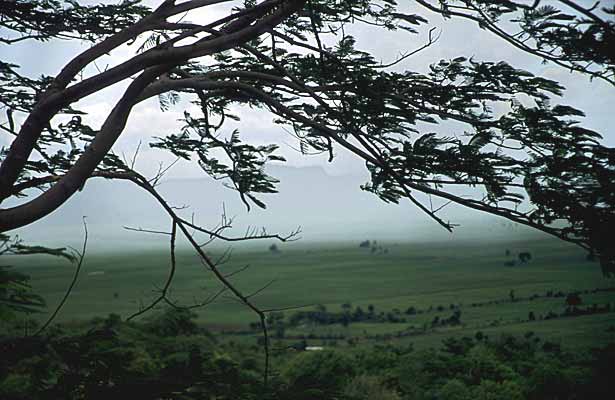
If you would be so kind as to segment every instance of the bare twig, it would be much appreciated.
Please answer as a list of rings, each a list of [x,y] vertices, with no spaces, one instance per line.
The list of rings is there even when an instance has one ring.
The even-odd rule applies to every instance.
[[[312,303],[311,304],[307,304],[298,306],[291,306],[274,308],[262,309],[262,311],[266,313],[273,312],[283,311],[299,309],[303,308],[312,307],[316,305],[317,304]]]
[[[130,169],[134,170],[137,158],[139,154],[140,149],[142,142],[141,140],[140,140],[135,151],[130,164]]]
[[[402,62],[408,58],[416,54],[429,47],[438,41],[441,35],[441,30],[434,38],[433,32],[437,29],[434,27],[429,30],[428,37],[428,41],[422,46],[410,52],[407,52],[403,54],[395,60],[389,63],[378,66],[377,68],[382,69],[388,68],[396,65]]]
[[[51,324],[58,314],[70,295],[77,281],[86,253],[88,238],[88,232],[86,220],[86,217],[83,217],[84,235],[83,247],[82,248],[81,253],[79,253],[79,259],[71,282],[59,304],[57,306],[54,311],[44,324],[35,332],[33,336],[37,336],[40,334]]]
[[[172,283],[176,270],[176,258],[175,251],[176,243],[177,225],[175,221],[173,221],[172,226],[172,230],[170,234],[170,246],[171,264],[168,277],[163,288],[162,289],[159,296],[146,307],[134,313],[127,318],[126,321],[129,321],[143,314],[152,309],[159,303],[166,298],[169,289]]]
[[[242,272],[248,269],[251,266],[248,264],[236,270],[225,275],[225,279],[226,278],[232,277],[232,276]]]
[[[168,297],[164,297],[163,299],[167,304],[176,309],[184,309],[191,310],[204,307],[214,302],[217,298],[228,290],[228,288],[223,286],[216,292],[210,296],[205,300],[199,303],[194,304],[187,306],[180,306],[172,302]]]
[[[141,232],[145,233],[158,234],[167,235],[171,235],[174,233],[170,232],[162,231],[146,229],[140,227],[136,228],[128,226],[124,226],[123,228],[129,231]]]
[[[258,295],[260,293],[272,285],[276,280],[277,279],[273,279],[271,280],[260,288],[250,294],[245,296],[247,298],[251,298]]]

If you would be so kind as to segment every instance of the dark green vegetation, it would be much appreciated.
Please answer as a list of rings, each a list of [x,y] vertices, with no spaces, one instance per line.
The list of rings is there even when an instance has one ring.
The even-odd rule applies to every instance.
[[[168,309],[142,323],[123,323],[117,315],[96,319],[78,328],[53,328],[43,337],[0,337],[0,396],[7,400],[60,398],[65,399],[107,399],[112,397],[138,399],[336,399],[340,400],[451,399],[610,399],[611,367],[615,359],[615,347],[611,345],[584,352],[570,352],[556,343],[542,340],[534,335],[490,337],[480,332],[471,337],[446,340],[435,349],[416,350],[411,346],[376,345],[372,347],[301,351],[288,347],[275,350],[269,384],[265,387],[261,378],[263,371],[260,346],[218,341],[206,330],[196,324],[191,312]]]

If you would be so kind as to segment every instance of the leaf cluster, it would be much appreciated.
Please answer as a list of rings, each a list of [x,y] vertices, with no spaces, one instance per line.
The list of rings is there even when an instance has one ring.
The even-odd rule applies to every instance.
[[[141,0],[123,0],[118,4],[82,5],[77,1],[73,0],[1,0],[0,5],[1,13],[0,26],[6,31],[0,38],[0,42],[11,43],[27,39],[33,39],[45,41],[55,38],[84,40],[92,42],[113,34],[133,24],[140,18],[152,11],[148,8],[140,4]]]

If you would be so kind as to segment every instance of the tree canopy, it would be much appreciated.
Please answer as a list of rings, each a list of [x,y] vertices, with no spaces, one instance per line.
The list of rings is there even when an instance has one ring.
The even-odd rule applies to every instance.
[[[302,153],[323,152],[332,159],[342,147],[363,160],[372,177],[363,187],[388,202],[410,201],[448,230],[455,228],[424,195],[486,212],[542,231],[585,248],[601,262],[604,273],[615,273],[615,249],[609,239],[615,227],[615,150],[600,143],[601,135],[580,125],[581,110],[553,101],[565,91],[558,82],[537,76],[505,62],[481,61],[462,54],[452,59],[434,60],[426,73],[400,69],[401,61],[438,42],[433,29],[417,49],[410,49],[391,64],[382,64],[350,35],[348,27],[361,25],[418,36],[417,26],[429,26],[425,15],[407,11],[409,5],[390,0],[242,0],[165,0],[154,9],[134,0],[113,4],[83,5],[73,0],[0,0],[0,45],[6,48],[23,41],[75,40],[89,42],[92,46],[68,61],[55,76],[31,77],[21,73],[19,66],[0,60],[0,102],[4,115],[0,128],[11,144],[1,150],[0,199],[18,198],[19,204],[0,209],[0,231],[4,232],[31,224],[59,208],[92,177],[129,180],[153,195],[172,218],[173,238],[178,231],[188,236],[195,225],[177,215],[155,189],[160,176],[148,179],[111,151],[135,106],[146,99],[158,96],[162,112],[175,105],[182,96],[198,104],[200,113],[184,112],[183,127],[163,137],[152,137],[150,145],[197,163],[204,172],[237,191],[246,206],[266,207],[258,194],[275,192],[277,181],[263,170],[269,161],[283,161],[276,143],[258,146],[228,127],[228,122],[239,118],[231,111],[239,106],[252,107],[273,115],[277,123],[293,131]],[[415,0],[412,10],[437,12],[447,19],[466,19],[476,22],[485,32],[544,61],[615,86],[615,6],[566,1]],[[88,126],[77,103],[111,86],[123,84],[123,93],[101,126]],[[134,47],[134,55],[103,70],[88,68],[105,55],[127,45]],[[441,135],[429,128],[449,119],[464,127]],[[199,227],[200,232],[225,239],[220,226],[212,231]],[[454,190],[462,185],[475,188],[473,198]],[[227,14],[196,12],[226,5]],[[31,188],[41,189],[34,196],[22,197]],[[259,232],[248,236],[271,237]]]

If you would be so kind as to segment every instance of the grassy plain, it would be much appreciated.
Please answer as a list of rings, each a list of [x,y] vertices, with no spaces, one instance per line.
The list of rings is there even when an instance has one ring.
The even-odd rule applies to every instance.
[[[220,268],[228,273],[250,266],[232,277],[233,282],[248,295],[269,284],[252,299],[263,308],[274,308],[321,304],[331,311],[340,310],[340,304],[347,303],[367,309],[371,303],[377,311],[406,310],[410,305],[427,312],[408,317],[406,323],[353,323],[346,327],[339,325],[294,328],[288,331],[290,335],[339,334],[360,339],[373,335],[400,332],[412,326],[419,327],[429,323],[437,315],[445,317],[451,314],[449,304],[460,305],[462,326],[432,330],[428,334],[387,340],[402,343],[412,342],[417,346],[435,345],[447,336],[472,335],[478,330],[490,334],[535,332],[543,337],[583,346],[614,339],[615,313],[543,321],[527,322],[529,310],[540,316],[552,311],[559,314],[565,309],[564,298],[544,298],[508,302],[511,289],[521,299],[551,291],[567,292],[615,286],[615,280],[604,278],[597,263],[586,262],[584,253],[573,246],[547,239],[529,239],[516,241],[404,243],[384,242],[379,244],[388,252],[371,253],[354,242],[281,244],[279,254],[268,251],[269,242],[235,249],[228,262]],[[165,280],[169,269],[169,251],[159,249],[138,253],[88,254],[77,284],[58,318],[60,323],[116,313],[125,318],[153,299]],[[7,263],[32,276],[32,285],[47,301],[52,310],[63,294],[74,271],[74,266],[61,260],[32,256],[11,258]],[[179,249],[177,271],[170,296],[184,306],[202,301],[218,291],[219,286],[196,257],[186,249]],[[213,330],[226,331],[245,330],[257,317],[228,296],[222,295],[213,303],[199,311],[199,320]],[[584,304],[615,303],[615,291],[582,295]],[[516,257],[519,252],[531,252],[532,262],[512,267],[503,266],[505,262]],[[223,248],[211,249],[212,258],[221,257]],[[480,307],[470,307],[477,302],[494,302]],[[507,248],[512,255],[504,255]],[[438,313],[438,305],[445,309]],[[254,340],[253,336],[242,340]]]

